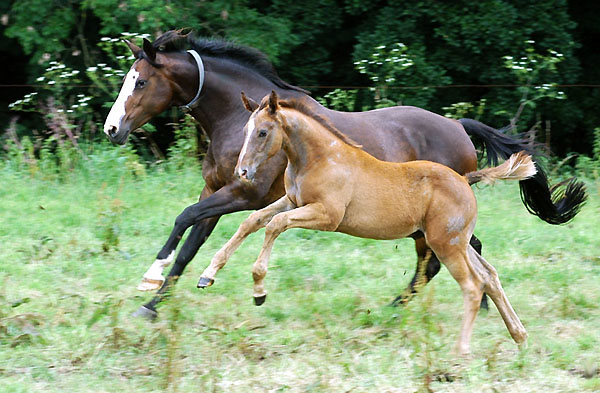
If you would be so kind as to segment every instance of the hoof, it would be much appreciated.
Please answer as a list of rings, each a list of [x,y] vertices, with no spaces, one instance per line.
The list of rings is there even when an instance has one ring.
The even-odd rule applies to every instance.
[[[136,287],[137,290],[142,291],[151,291],[159,289],[163,284],[165,280],[157,280],[153,279],[143,278],[141,283]]]
[[[142,306],[132,314],[133,317],[138,318],[144,318],[144,319],[152,321],[156,319],[158,315],[156,311],[150,309],[144,306]]]
[[[524,351],[528,349],[528,342],[526,338],[525,339],[525,340],[519,343],[518,342],[518,347],[519,351]]]
[[[205,288],[210,286],[213,285],[214,281],[214,280],[209,278],[203,277],[201,277],[197,285],[197,288]]]
[[[266,298],[267,294],[260,296],[255,296],[254,299],[254,303],[256,306],[260,306],[265,303]]]
[[[389,304],[389,307],[396,307],[403,306],[408,303],[408,302],[410,299],[410,297],[402,295],[398,296]]]

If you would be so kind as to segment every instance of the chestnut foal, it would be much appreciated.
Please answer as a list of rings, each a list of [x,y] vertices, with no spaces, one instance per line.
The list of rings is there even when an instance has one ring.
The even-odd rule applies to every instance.
[[[264,243],[253,269],[255,304],[260,305],[267,299],[264,281],[273,244],[278,235],[290,228],[302,228],[340,232],[360,237],[376,239],[396,239],[406,237],[419,230],[423,232],[428,245],[461,287],[464,300],[464,314],[457,349],[460,354],[468,353],[473,325],[483,292],[489,295],[496,305],[513,339],[520,344],[525,342],[527,333],[504,293],[495,269],[469,243],[475,226],[477,210],[476,199],[469,185],[480,182],[491,183],[499,179],[523,180],[534,175],[536,170],[530,156],[523,152],[514,154],[500,166],[460,175],[448,167],[429,161],[414,161],[403,163],[393,163],[381,161],[368,154],[324,119],[297,100],[279,101],[276,92],[263,99],[259,108],[242,94],[242,98],[247,109],[253,112],[245,128],[245,141],[235,169],[236,173],[243,181],[252,182],[259,166],[282,149],[288,158],[285,180],[286,195],[268,206],[251,214],[240,226],[236,233],[214,257],[210,265],[203,273],[198,284],[201,288],[211,285],[217,272],[248,235],[266,226]]]

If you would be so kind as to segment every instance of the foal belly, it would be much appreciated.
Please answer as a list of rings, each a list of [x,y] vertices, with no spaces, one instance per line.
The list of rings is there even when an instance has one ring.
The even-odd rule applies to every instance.
[[[336,231],[358,237],[382,240],[389,240],[403,238],[408,236],[420,229],[417,220],[407,214],[405,209],[396,207],[391,209],[375,209],[371,206],[362,208],[349,205],[343,220],[338,227]]]

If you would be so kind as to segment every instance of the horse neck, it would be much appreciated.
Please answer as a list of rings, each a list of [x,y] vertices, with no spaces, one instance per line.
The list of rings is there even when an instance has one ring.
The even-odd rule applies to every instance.
[[[304,95],[299,92],[283,90],[261,75],[252,70],[227,59],[205,56],[202,57],[205,69],[205,80],[201,95],[197,105],[190,114],[198,121],[213,143],[219,140],[238,140],[240,149],[243,142],[243,127],[250,115],[242,103],[240,94],[242,90],[248,96],[258,101],[264,96],[274,90],[285,96]]]
[[[349,155],[349,150],[353,149],[315,120],[294,110],[282,109],[285,119],[284,133],[285,135],[282,147],[286,154],[290,165],[298,171],[311,166],[310,165],[320,161],[326,157],[344,157]]]

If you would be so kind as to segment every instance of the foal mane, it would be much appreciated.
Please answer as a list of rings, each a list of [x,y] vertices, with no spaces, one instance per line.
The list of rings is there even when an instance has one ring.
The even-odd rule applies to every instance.
[[[194,37],[191,30],[186,33],[184,29],[179,29],[166,32],[156,39],[152,44],[156,51],[165,53],[182,51],[188,48],[195,50],[201,55],[209,56],[227,59],[252,70],[261,75],[282,89],[298,91],[305,94],[310,95],[308,91],[283,81],[278,75],[274,67],[265,54],[254,48],[234,43],[221,38],[214,38]]]
[[[343,141],[347,145],[358,148],[362,148],[362,146],[336,128],[327,118],[315,112],[306,104],[297,99],[291,98],[293,99],[279,100],[278,103],[283,108],[293,109],[313,119],[330,132]]]

